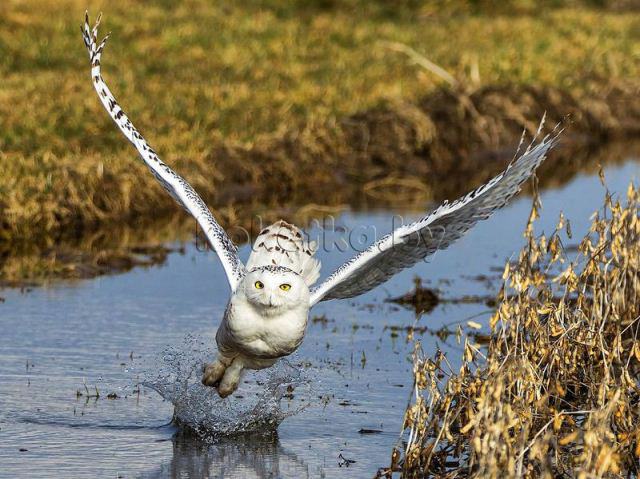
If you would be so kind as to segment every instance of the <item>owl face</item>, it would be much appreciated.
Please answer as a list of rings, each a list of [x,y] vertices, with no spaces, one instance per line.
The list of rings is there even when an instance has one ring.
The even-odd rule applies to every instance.
[[[264,309],[271,309],[276,310],[289,309],[304,304],[308,305],[309,299],[309,291],[308,287],[301,276],[286,268],[278,267],[264,267],[255,269],[246,274],[244,280],[244,287],[245,295],[249,302]]]

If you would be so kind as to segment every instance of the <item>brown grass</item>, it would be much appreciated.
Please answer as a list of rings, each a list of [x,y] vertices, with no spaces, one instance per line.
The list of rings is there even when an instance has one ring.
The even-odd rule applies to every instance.
[[[595,142],[613,135],[640,132],[640,107],[633,86],[611,88],[603,98],[591,98],[588,103],[553,88],[520,87],[488,88],[471,93],[442,91],[424,99],[419,105],[397,104],[352,116],[332,125],[313,125],[260,140],[251,146],[230,145],[222,140],[212,142],[209,153],[202,159],[179,159],[171,165],[179,172],[189,172],[187,178],[209,204],[214,205],[223,222],[236,215],[224,206],[261,213],[284,204],[303,204],[308,202],[335,205],[365,196],[375,199],[385,187],[397,185],[406,191],[418,192],[420,201],[450,197],[483,181],[503,167],[510,153],[501,157],[502,162],[491,162],[489,157],[479,158],[477,152],[513,147],[523,128],[532,131],[546,109],[550,124],[569,119],[567,141],[576,140],[575,131]],[[111,223],[129,223],[173,213],[178,209],[143,167],[134,161],[130,151],[127,159],[106,163],[97,153],[92,156],[44,154],[21,160],[18,154],[0,154],[0,165],[5,173],[6,193],[0,203],[3,212],[0,233],[7,239],[22,239],[33,236],[34,232],[54,237],[75,234]]]
[[[9,284],[39,283],[54,278],[81,278],[128,270],[121,268],[123,257],[130,256],[135,265],[136,258],[130,251],[140,247],[146,248],[177,240],[184,241],[193,240],[196,223],[159,190],[159,198],[153,209],[138,211],[133,205],[126,220],[118,221],[118,209],[102,223],[76,228],[71,224],[57,233],[27,237],[25,241],[19,241],[28,231],[0,242],[0,283]],[[374,180],[351,187],[342,180],[333,184],[329,183],[326,191],[317,191],[297,201],[265,203],[238,199],[215,210],[216,215],[238,245],[247,241],[246,230],[255,234],[262,229],[260,225],[284,218],[302,227],[328,215],[336,215],[346,208],[360,209],[390,207],[407,211],[424,211],[430,201],[458,197],[503,168],[514,152],[512,148],[504,148],[499,152],[472,156],[470,161],[459,161],[463,174],[435,175],[440,180],[431,187],[407,175],[396,175],[380,180]],[[612,164],[640,154],[640,143],[625,141],[572,148],[567,145],[553,153],[538,172],[541,187],[557,187],[572,179],[577,172],[596,172],[598,164]],[[113,196],[117,198],[119,182],[112,176]],[[325,174],[324,170],[318,168],[315,172]],[[98,261],[107,261],[100,266],[96,266]],[[33,202],[35,211],[41,212]]]

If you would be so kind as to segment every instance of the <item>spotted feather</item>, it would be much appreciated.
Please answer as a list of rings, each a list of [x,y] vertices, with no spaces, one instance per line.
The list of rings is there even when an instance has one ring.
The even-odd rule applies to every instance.
[[[137,130],[119,105],[101,76],[101,55],[104,49],[109,34],[98,44],[97,39],[98,28],[101,16],[98,17],[93,28],[90,28],[88,14],[85,14],[85,24],[81,29],[91,64],[91,76],[94,87],[100,100],[111,117],[128,140],[135,146],[144,162],[164,189],[189,213],[194,217],[203,230],[211,246],[219,256],[233,292],[244,275],[245,269],[237,254],[237,248],[213,216],[202,199],[186,181],[165,164]]]

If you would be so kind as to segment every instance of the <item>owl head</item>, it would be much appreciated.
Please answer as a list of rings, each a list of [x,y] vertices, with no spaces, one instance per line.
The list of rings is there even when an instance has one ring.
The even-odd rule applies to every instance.
[[[263,266],[255,268],[248,272],[244,279],[244,290],[247,300],[255,306],[265,310],[280,311],[294,308],[301,305],[308,306],[309,302],[309,288],[301,276],[288,268],[279,266]]]

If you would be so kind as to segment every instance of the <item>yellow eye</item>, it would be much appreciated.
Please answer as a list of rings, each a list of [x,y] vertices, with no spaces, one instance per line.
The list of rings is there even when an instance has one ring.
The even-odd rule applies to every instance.
[[[260,281],[256,281],[254,284],[255,288],[258,289],[262,289],[264,288],[264,284]]]
[[[281,290],[286,291],[287,291],[291,289],[291,286],[292,285],[284,283],[286,284],[282,284],[279,286]]]

